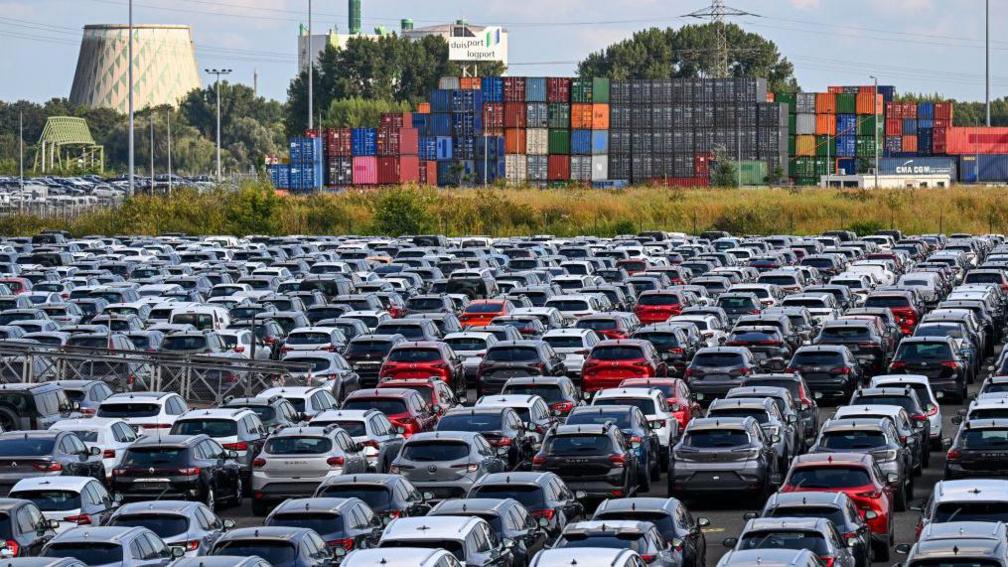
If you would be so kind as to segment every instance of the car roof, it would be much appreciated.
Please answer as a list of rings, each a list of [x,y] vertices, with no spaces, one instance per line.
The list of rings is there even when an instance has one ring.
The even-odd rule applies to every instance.
[[[779,530],[783,529],[812,530],[821,532],[828,531],[831,520],[824,518],[806,518],[787,517],[783,518],[756,518],[748,521],[743,529],[743,533],[753,530]]]
[[[936,483],[933,493],[933,497],[936,502],[947,501],[970,501],[987,502],[991,501],[1008,502],[1008,481],[1000,480],[975,478],[966,480],[947,480]]]
[[[116,526],[89,526],[85,527],[76,527],[60,533],[50,540],[50,544],[60,542],[85,542],[89,541],[122,543],[131,537],[148,530],[146,528],[138,527]]]
[[[604,564],[611,566],[623,565],[627,561],[626,556],[636,556],[637,554],[629,549],[607,548],[556,548],[554,549],[545,549],[536,554],[528,567],[575,567],[579,565],[592,565],[596,566]]]
[[[54,490],[81,491],[86,485],[95,480],[93,477],[70,476],[45,476],[41,477],[31,477],[21,478],[11,489],[12,492],[16,489],[20,491],[29,490],[42,490],[49,489]]]
[[[284,501],[274,508],[274,513],[281,512],[292,512],[296,511],[311,512],[340,512],[348,508],[358,504],[363,504],[363,501],[354,497],[345,498],[331,497],[312,497],[310,498],[291,498]]]
[[[814,491],[792,492],[783,492],[777,491],[767,501],[765,505],[767,509],[774,507],[792,507],[800,505],[817,506],[827,506],[831,505],[840,507],[844,499],[847,498],[846,493],[842,492]]]
[[[295,540],[314,531],[308,528],[281,526],[260,526],[258,527],[237,528],[224,533],[218,543],[225,540],[246,539],[263,539],[263,538],[284,540],[293,543]]]
[[[413,435],[405,442],[407,443],[437,441],[437,440],[448,441],[462,441],[468,444],[473,443],[475,438],[482,435],[480,433],[468,431],[433,431],[431,432],[421,432]]]
[[[632,498],[608,499],[603,501],[596,510],[596,514],[603,512],[626,511],[669,511],[670,509],[680,505],[680,502],[674,498],[644,497],[634,497]]]
[[[397,547],[395,548],[382,548],[360,549],[354,550],[343,559],[344,564],[378,565],[382,567],[417,567],[429,564],[438,557],[449,552],[442,549],[432,549],[424,547]]]
[[[802,566],[812,564],[820,564],[811,551],[804,549],[797,550],[781,549],[754,549],[752,550],[732,550],[725,554],[718,563],[718,567],[779,567]]]
[[[796,456],[793,461],[793,466],[799,466],[806,465],[810,466],[817,465],[860,465],[870,467],[874,460],[870,454],[858,453],[839,453],[825,452],[823,453],[816,453],[804,454]]]
[[[473,516],[422,516],[418,517],[405,517],[392,520],[386,527],[382,535],[382,540],[388,539],[403,540],[422,540],[434,538],[442,539],[449,535],[462,539],[467,533],[484,520]]]

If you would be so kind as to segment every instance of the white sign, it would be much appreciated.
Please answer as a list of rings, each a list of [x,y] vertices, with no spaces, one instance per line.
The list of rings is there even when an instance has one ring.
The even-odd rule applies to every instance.
[[[507,39],[501,27],[486,27],[481,33],[473,37],[448,37],[449,61],[505,61],[507,54]]]

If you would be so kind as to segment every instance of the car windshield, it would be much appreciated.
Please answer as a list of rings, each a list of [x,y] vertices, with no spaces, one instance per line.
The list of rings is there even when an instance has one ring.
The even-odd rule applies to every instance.
[[[678,295],[666,293],[659,293],[657,294],[650,294],[641,296],[638,301],[638,305],[651,306],[673,306],[678,305],[681,303]]]
[[[746,431],[734,429],[710,429],[687,432],[686,438],[683,442],[683,446],[700,449],[711,449],[733,447],[741,446],[750,444],[749,436]]]
[[[501,413],[479,413],[467,414],[446,415],[438,422],[437,431],[468,431],[485,432],[500,431],[503,427]]]
[[[96,413],[97,417],[115,417],[119,418],[140,417],[152,417],[158,415],[160,408],[159,404],[139,403],[102,403],[98,408]]]
[[[31,437],[27,436],[23,438],[18,438],[4,439],[0,440],[0,457],[35,456],[48,455],[52,453],[55,443],[55,437]]]
[[[557,456],[574,455],[594,455],[609,453],[612,448],[612,443],[608,436],[604,435],[562,435],[549,438],[545,444],[543,452],[549,455]]]
[[[556,385],[519,384],[513,384],[506,387],[501,394],[513,395],[536,395],[541,397],[548,403],[563,401],[566,399],[560,386]]]
[[[931,521],[935,523],[941,523],[957,521],[1004,522],[1008,521],[1008,508],[1002,500],[994,502],[946,502],[938,504]]]
[[[453,461],[467,458],[470,453],[470,447],[467,443],[459,441],[432,440],[407,443],[401,450],[400,458],[412,461],[432,462],[447,461]]]
[[[379,545],[381,548],[410,548],[443,549],[451,553],[461,562],[465,565],[466,558],[462,542],[454,540],[427,540],[407,539],[405,540],[382,540]]]
[[[631,426],[630,411],[624,411],[614,412],[589,410],[591,411],[578,411],[570,415],[565,422],[568,425],[597,424],[603,424],[611,422],[622,430],[626,431]]]
[[[562,312],[581,311],[591,311],[590,307],[585,300],[549,300],[546,304],[547,307],[554,308]],[[579,282],[574,284],[574,287],[580,287]],[[562,284],[561,287],[565,287]]]
[[[817,532],[783,530],[750,532],[742,537],[736,549],[742,550],[761,549],[790,549],[795,550],[808,549],[817,555],[830,555],[831,551],[823,535]]]
[[[81,497],[79,492],[64,490],[19,490],[10,492],[9,497],[27,500],[34,502],[43,512],[67,511],[81,508]]]
[[[339,515],[330,513],[310,512],[297,512],[295,513],[278,513],[273,515],[267,525],[280,526],[311,529],[322,535],[343,531],[343,518]]]
[[[443,359],[441,352],[436,349],[403,348],[401,349],[396,349],[389,353],[388,360],[393,362],[412,363],[426,363],[442,361]]]
[[[617,361],[624,360],[639,360],[645,358],[640,347],[632,346],[601,346],[595,348],[591,351],[590,358],[596,360],[613,360]]]
[[[819,444],[820,448],[829,449],[846,450],[869,449],[887,446],[888,442],[885,436],[881,431],[861,430],[850,430],[848,431],[832,431],[822,433]]]
[[[46,557],[61,558],[69,557],[76,559],[89,566],[120,563],[123,559],[123,551],[121,546],[116,543],[90,542],[52,542],[45,546],[42,555]]]
[[[163,467],[182,466],[186,461],[186,449],[173,447],[135,447],[127,450],[122,461],[123,466],[140,468],[149,467]]]
[[[355,398],[346,400],[342,406],[342,409],[351,410],[362,410],[375,409],[388,416],[406,413],[408,409],[404,400],[396,398],[370,398]]]
[[[258,556],[273,565],[292,564],[297,556],[294,544],[290,542],[270,540],[254,539],[256,540],[232,540],[220,542],[214,547],[213,554],[242,557]]]
[[[1004,429],[967,429],[962,432],[960,440],[960,444],[963,448],[977,450],[1005,451],[1008,450],[1008,430]]]
[[[483,498],[500,499],[513,498],[529,509],[540,509],[544,507],[545,503],[543,489],[538,486],[530,485],[507,484],[505,485],[483,485],[474,487],[467,498]]]
[[[230,437],[237,435],[237,422],[229,419],[187,419],[178,421],[172,426],[171,435],[194,435],[205,434],[213,438]]]
[[[771,284],[785,287],[794,286],[797,284],[795,277],[791,276],[761,276],[757,279],[757,283],[764,284]]]
[[[698,353],[694,358],[692,362],[692,366],[711,367],[731,367],[743,365],[744,361],[743,355],[736,353]]]
[[[489,362],[537,362],[540,358],[538,349],[529,347],[508,347],[504,348],[498,348],[490,349],[484,359]]]
[[[596,398],[591,405],[598,406],[612,406],[616,405],[623,406],[636,406],[646,415],[652,415],[656,413],[656,405],[654,400],[650,398],[614,397],[606,397],[604,398]]]
[[[815,489],[853,488],[871,484],[871,479],[867,471],[859,467],[831,466],[822,467],[803,467],[794,469],[788,481],[789,487]]]
[[[170,335],[164,338],[162,345],[162,349],[172,351],[197,350],[207,347],[207,341],[205,337],[200,335]]]
[[[708,411],[708,417],[719,417],[740,418],[751,417],[755,418],[758,423],[766,425],[769,421],[769,416],[765,410],[761,409],[720,408],[716,409],[712,409]]]
[[[793,364],[803,366],[845,366],[843,357],[840,353],[829,351],[804,351],[796,354],[793,360]]]
[[[269,438],[264,445],[263,452],[275,455],[302,455],[327,453],[332,447],[332,441],[328,438],[324,437],[304,436],[279,436]]]
[[[641,533],[593,534],[565,533],[555,544],[554,548],[605,548],[628,549],[638,552],[646,551],[646,545]]]
[[[840,531],[844,531],[846,524],[846,519],[842,510],[837,508],[829,507],[803,506],[797,506],[793,507],[781,506],[770,510],[767,516],[772,517],[821,518],[829,519]]]
[[[337,498],[349,498],[354,497],[359,498],[365,502],[371,509],[375,511],[387,509],[391,502],[390,487],[355,484],[345,484],[323,485],[318,496]]]
[[[176,515],[159,512],[155,514],[131,514],[117,515],[109,522],[109,526],[141,527],[149,529],[163,539],[173,537],[188,531],[189,527],[189,517],[182,515]]]
[[[904,342],[900,347],[895,358],[902,361],[915,361],[919,360],[930,361],[944,361],[953,359],[948,343],[932,343],[918,342],[908,343]]]

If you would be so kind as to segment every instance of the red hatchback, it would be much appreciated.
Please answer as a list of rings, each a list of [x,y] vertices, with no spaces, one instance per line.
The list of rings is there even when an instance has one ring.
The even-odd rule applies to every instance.
[[[872,532],[872,543],[875,561],[889,560],[889,550],[894,541],[893,516],[894,488],[878,467],[871,455],[855,453],[816,453],[801,455],[795,458],[779,491],[784,492],[814,491],[819,492],[843,492],[851,498]]]
[[[619,387],[639,387],[658,388],[665,396],[669,407],[679,425],[678,431],[684,431],[691,419],[703,416],[702,406],[692,399],[688,386],[684,380],[673,378],[629,378],[620,382]]]
[[[666,322],[670,317],[680,315],[687,304],[687,300],[679,292],[664,290],[649,290],[641,293],[634,311],[643,325]]]
[[[378,388],[374,389],[357,390],[348,394],[340,408],[350,410],[363,410],[376,409],[384,413],[393,425],[402,429],[401,433],[407,438],[419,432],[430,431],[435,427],[438,416],[431,406],[425,402],[421,394],[413,389],[395,388]]]
[[[668,375],[667,365],[662,360],[650,341],[635,339],[601,341],[592,348],[582,367],[582,391],[591,393],[602,389],[617,387],[625,378],[664,377]]]
[[[394,379],[437,377],[458,392],[464,391],[464,381],[462,365],[460,360],[446,343],[431,341],[399,343],[392,348],[383,363],[379,372],[379,381]]]
[[[436,378],[403,378],[401,379],[391,379],[379,383],[377,389],[397,388],[417,391],[439,416],[460,404],[455,394],[447,384]]]
[[[459,318],[462,327],[466,328],[474,326],[481,326],[488,325],[493,319],[497,317],[510,315],[514,311],[514,306],[511,301],[507,300],[493,299],[471,301],[465,308]]]

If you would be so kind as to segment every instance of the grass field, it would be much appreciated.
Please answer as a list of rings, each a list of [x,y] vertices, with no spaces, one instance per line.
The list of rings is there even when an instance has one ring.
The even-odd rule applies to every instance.
[[[735,234],[814,233],[842,227],[864,233],[893,226],[909,233],[946,232],[1008,232],[1008,195],[998,189],[976,188],[884,190],[788,189],[677,189],[642,187],[616,191],[581,189],[457,189],[409,188],[360,191],[300,197],[279,197],[263,183],[248,183],[237,190],[206,193],[178,192],[169,197],[135,197],[117,209],[96,211],[71,219],[14,216],[0,219],[0,234],[25,236],[47,228],[64,229],[77,236],[92,234],[159,234],[176,231],[192,234],[401,234],[424,233],[506,235],[537,234],[610,236],[654,229],[695,233],[709,229],[727,230]]]

